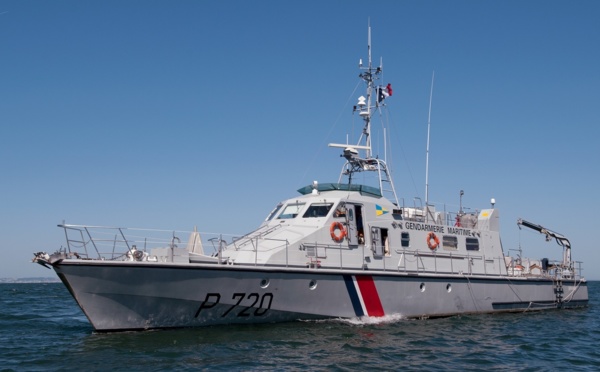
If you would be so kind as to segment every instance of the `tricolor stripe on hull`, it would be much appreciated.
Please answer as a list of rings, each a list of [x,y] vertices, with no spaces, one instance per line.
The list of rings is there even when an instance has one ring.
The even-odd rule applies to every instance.
[[[372,275],[344,275],[344,280],[354,309],[356,316],[362,316],[366,315],[376,317],[385,315]]]

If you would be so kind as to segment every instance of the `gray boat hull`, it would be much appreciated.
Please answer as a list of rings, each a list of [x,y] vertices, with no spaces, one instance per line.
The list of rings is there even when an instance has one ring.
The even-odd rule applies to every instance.
[[[293,268],[199,264],[164,264],[141,262],[117,262],[78,260],[65,260],[52,265],[97,331],[111,331],[190,327],[224,324],[277,322],[315,319],[396,316],[411,318],[437,317],[466,314],[581,307],[587,305],[588,299],[586,280],[563,280],[559,282],[545,278],[420,274],[389,271],[348,271],[307,268]]]

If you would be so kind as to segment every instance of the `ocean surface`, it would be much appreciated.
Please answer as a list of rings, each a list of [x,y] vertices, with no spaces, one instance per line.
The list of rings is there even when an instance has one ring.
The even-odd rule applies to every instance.
[[[217,326],[205,328],[99,334],[95,332],[64,286],[60,283],[22,284],[0,284],[0,371],[91,370],[141,370],[145,371],[184,370],[302,371],[311,370],[353,371],[372,370],[435,370],[600,371],[600,282],[589,282],[590,305],[586,309],[490,315],[464,316],[425,320],[407,320],[399,318],[336,320],[241,326]]]

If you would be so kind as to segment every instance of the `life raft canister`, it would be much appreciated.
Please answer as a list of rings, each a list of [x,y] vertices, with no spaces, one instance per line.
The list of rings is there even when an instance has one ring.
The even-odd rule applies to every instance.
[[[428,247],[432,250],[434,250],[439,246],[440,242],[438,237],[433,232],[429,232],[427,236],[427,243]]]
[[[340,222],[333,222],[330,227],[330,232],[331,236],[334,241],[339,243],[343,241],[343,240],[346,235],[346,231],[343,224]],[[340,231],[338,232],[340,233],[336,233],[336,230]]]

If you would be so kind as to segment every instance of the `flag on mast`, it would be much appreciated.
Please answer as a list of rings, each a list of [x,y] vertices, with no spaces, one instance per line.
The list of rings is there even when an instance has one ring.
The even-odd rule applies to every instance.
[[[386,87],[381,86],[377,88],[378,92],[378,103],[380,103],[385,99],[393,94],[392,87],[390,83],[388,83]]]

